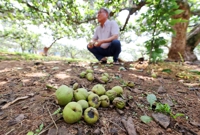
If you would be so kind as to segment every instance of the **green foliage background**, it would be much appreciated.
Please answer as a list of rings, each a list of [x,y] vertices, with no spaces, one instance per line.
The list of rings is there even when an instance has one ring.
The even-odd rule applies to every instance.
[[[177,19],[172,19],[171,16],[182,13],[182,11],[178,9],[177,0],[138,0],[107,0],[107,3],[103,0],[40,0],[0,0],[0,22],[4,29],[0,29],[0,33],[1,49],[6,49],[6,46],[13,46],[15,49],[20,47],[23,52],[35,53],[35,50],[42,49],[41,36],[40,34],[33,33],[28,30],[28,25],[36,25],[51,30],[51,35],[55,41],[56,40],[65,37],[76,40],[80,38],[84,38],[88,41],[90,40],[95,27],[97,26],[96,15],[97,10],[101,7],[105,7],[111,10],[111,19],[116,19],[119,12],[125,10],[129,11],[129,15],[136,15],[139,11],[133,7],[145,2],[145,6],[148,8],[147,12],[142,14],[138,20],[136,25],[133,25],[132,19],[127,23],[125,28],[123,29],[124,24],[120,24],[120,20],[118,20],[121,30],[121,40],[127,42],[132,42],[129,33],[134,31],[139,36],[143,34],[148,36],[149,38],[144,45],[147,53],[152,61],[162,60],[163,48],[169,43],[162,35],[163,33],[168,34],[172,34],[173,32],[171,26],[177,23],[182,22],[185,20]],[[76,48],[70,46],[56,44],[51,51],[60,50],[61,56],[78,57],[76,56],[82,57],[81,53],[87,54],[89,58],[94,57],[85,51],[77,52]],[[190,5],[191,11],[198,11],[200,4],[197,0],[188,0]],[[198,24],[200,19],[198,15],[191,16],[190,24],[193,25]],[[65,54],[66,50],[71,53]],[[14,43],[18,45],[11,45]],[[187,30],[190,31],[191,27]]]

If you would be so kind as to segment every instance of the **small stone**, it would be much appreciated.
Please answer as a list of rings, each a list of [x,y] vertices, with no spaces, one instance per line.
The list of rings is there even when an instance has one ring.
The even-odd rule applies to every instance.
[[[100,129],[98,128],[95,130],[94,130],[93,134],[98,135],[102,134],[101,133]]]
[[[57,133],[57,129],[53,128],[50,128],[48,131],[47,135],[56,135]]]
[[[67,128],[65,126],[61,126],[63,127],[59,128],[58,133],[58,135],[69,135],[69,133],[67,133]]]
[[[153,113],[155,114],[152,114],[152,116],[156,122],[157,122],[163,127],[166,129],[167,129],[168,125],[169,127],[170,121],[169,117],[161,113],[156,113],[158,114]]]
[[[166,104],[167,104],[171,107],[174,106],[173,102],[169,99],[165,99],[161,101],[161,103]]]
[[[18,123],[22,121],[25,117],[24,114],[21,114],[19,115],[15,118],[16,119],[14,120]]]
[[[134,92],[139,94],[143,92],[142,91],[136,88],[132,90]]]
[[[121,110],[116,108],[116,111],[121,115],[125,114],[123,113],[125,112]]]
[[[161,94],[166,93],[166,89],[162,86],[159,87],[157,92],[159,93],[157,94]]]
[[[118,132],[116,128],[111,128],[110,131],[111,134],[114,135],[118,135]]]
[[[167,128],[167,130],[165,130],[169,133],[172,133],[172,129],[171,128]]]

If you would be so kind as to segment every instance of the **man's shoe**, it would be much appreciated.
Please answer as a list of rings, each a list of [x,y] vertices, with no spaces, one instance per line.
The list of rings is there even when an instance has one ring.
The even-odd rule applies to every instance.
[[[106,64],[107,62],[107,58],[105,57],[101,59],[100,62],[102,64]]]
[[[115,61],[117,62],[113,62],[114,65],[121,65],[119,61]]]
[[[118,57],[118,62],[123,63],[125,62],[123,59],[119,58]]]

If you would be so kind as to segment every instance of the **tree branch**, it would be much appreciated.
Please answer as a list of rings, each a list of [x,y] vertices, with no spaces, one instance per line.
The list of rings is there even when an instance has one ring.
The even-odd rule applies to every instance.
[[[74,20],[69,20],[72,21],[74,23],[78,24],[87,23],[91,21],[96,19],[96,17],[91,17],[93,18],[90,18],[86,20],[82,21]],[[66,21],[70,22],[67,20],[66,20]]]
[[[56,39],[55,39],[48,48],[49,50],[56,41],[61,39],[62,38],[64,37],[60,37]]]
[[[3,35],[0,35],[0,38],[5,37],[6,37],[10,34],[8,33],[7,33]]]
[[[39,12],[48,14],[49,16],[49,13],[44,11],[42,11],[36,7],[31,5],[27,2],[24,3],[30,8],[34,9],[34,10]]]
[[[130,7],[128,10],[129,10],[129,13],[127,17],[124,25],[123,28],[120,28],[120,31],[124,31],[126,26],[127,25],[130,18],[130,14],[131,15],[142,8],[146,3],[145,1],[141,1],[138,5],[133,5],[131,9]],[[126,9],[128,8],[126,8],[121,10],[119,11],[121,11]]]

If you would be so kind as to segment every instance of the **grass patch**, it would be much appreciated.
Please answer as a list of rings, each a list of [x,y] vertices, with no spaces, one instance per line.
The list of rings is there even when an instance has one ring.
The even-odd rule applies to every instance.
[[[23,53],[15,52],[17,53],[4,52],[0,52],[0,60],[3,60],[1,61],[6,60],[35,60],[50,61],[59,61],[74,62],[85,62],[89,60],[83,59],[75,59],[62,57],[56,56],[43,56],[35,54]]]

